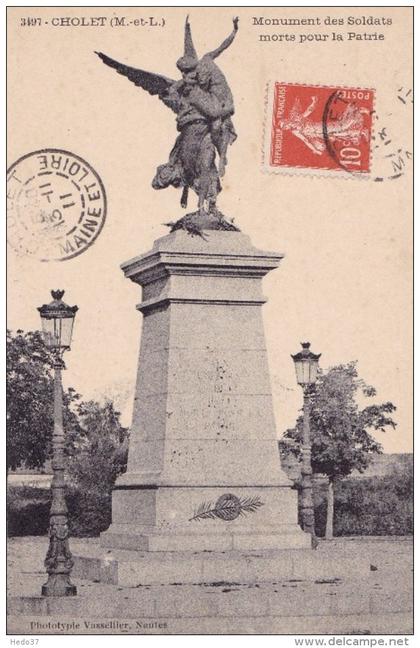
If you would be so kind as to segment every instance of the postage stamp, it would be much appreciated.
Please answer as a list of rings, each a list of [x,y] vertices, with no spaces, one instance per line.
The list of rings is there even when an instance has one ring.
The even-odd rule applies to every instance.
[[[31,152],[17,160],[7,172],[7,241],[19,255],[32,255],[43,261],[62,261],[70,259],[82,253],[96,240],[102,229],[106,218],[106,193],[101,179],[95,170],[82,158],[65,150],[51,148]]]
[[[271,123],[267,120],[264,147],[264,166],[269,171],[282,173],[311,173],[315,175],[342,175],[346,177],[369,177],[371,169],[372,131],[375,91],[371,89],[348,87],[309,85],[276,82],[268,89],[267,102]]]

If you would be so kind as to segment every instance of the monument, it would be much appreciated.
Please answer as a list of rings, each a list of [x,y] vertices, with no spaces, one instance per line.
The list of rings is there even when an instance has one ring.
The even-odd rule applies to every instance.
[[[142,287],[142,300],[137,308],[144,314],[127,471],[116,480],[112,501],[112,524],[101,536],[102,547],[143,557],[136,576],[144,578],[146,565],[152,565],[158,583],[174,577],[175,565],[180,577],[200,579],[217,578],[210,556],[229,557],[229,565],[236,564],[243,579],[255,579],[255,572],[246,574],[252,552],[311,547],[311,537],[297,525],[297,494],[280,466],[262,314],[262,277],[279,266],[282,254],[255,249],[249,238],[218,210],[216,203],[227,161],[227,149],[236,137],[232,121],[234,106],[230,86],[213,60],[233,42],[239,24],[235,18],[233,31],[218,49],[198,59],[192,40],[190,24],[186,19],[184,56],[177,63],[183,77],[179,82],[124,65],[99,52],[100,59],[138,85],[156,95],[177,114],[178,136],[167,163],[159,166],[152,184],[156,189],[171,185],[182,188],[181,204],[186,208],[189,188],[198,195],[198,209],[172,224],[172,232],[154,242],[153,249],[121,265],[126,277]],[[164,562],[174,566],[164,573]]]
[[[261,309],[264,299],[261,288],[262,277],[279,265],[282,255],[256,250],[243,233],[212,230],[205,240],[181,230],[157,240],[151,251],[123,264],[125,276],[143,287],[143,300],[137,308],[144,314],[133,420],[131,428],[127,472],[118,478],[113,493],[112,526],[101,537],[102,545],[123,549],[144,549],[148,551],[262,549],[310,546],[310,536],[298,528],[296,494],[280,466]]]

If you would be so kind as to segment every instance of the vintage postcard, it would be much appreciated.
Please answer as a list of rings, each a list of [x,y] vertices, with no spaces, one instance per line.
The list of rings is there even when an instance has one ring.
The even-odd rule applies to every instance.
[[[413,635],[413,480],[412,375],[413,7],[9,7],[7,11],[8,119],[7,219],[8,279],[7,386],[8,634],[13,635],[224,635]]]

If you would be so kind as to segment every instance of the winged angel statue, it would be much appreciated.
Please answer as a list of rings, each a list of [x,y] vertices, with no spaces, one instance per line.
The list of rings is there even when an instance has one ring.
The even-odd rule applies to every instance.
[[[103,62],[152,95],[157,95],[162,102],[176,113],[177,129],[180,133],[170,154],[168,162],[159,166],[152,182],[153,189],[161,189],[170,186],[182,189],[181,206],[186,209],[188,200],[188,192],[191,187],[198,197],[198,212],[200,216],[217,213],[216,204],[217,196],[221,189],[220,179],[224,174],[227,161],[227,148],[237,138],[231,118],[234,113],[233,97],[225,77],[214,61],[221,53],[231,45],[238,29],[238,18],[233,19],[233,30],[218,48],[199,59],[193,43],[190,24],[187,17],[185,25],[184,44],[184,54],[176,63],[182,75],[182,79],[175,81],[164,76],[152,73],[120,63],[100,52],[96,52]]]

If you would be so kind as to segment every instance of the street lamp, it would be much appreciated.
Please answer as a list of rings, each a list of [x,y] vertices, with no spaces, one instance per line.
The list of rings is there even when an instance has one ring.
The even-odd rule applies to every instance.
[[[303,342],[301,352],[291,356],[294,362],[295,366],[297,382],[303,389],[304,404],[303,407],[303,433],[302,456],[302,496],[301,500],[302,510],[303,527],[305,531],[311,534],[312,542],[312,547],[316,547],[317,543],[315,534],[314,513],[312,481],[311,450],[310,419],[310,404],[309,400],[311,387],[315,383],[318,372],[318,362],[321,354],[315,354],[310,351],[310,342]]]
[[[73,565],[72,555],[69,548],[68,511],[65,499],[65,480],[64,476],[65,464],[64,450],[65,444],[65,433],[63,425],[63,398],[61,372],[65,367],[62,357],[64,352],[70,349],[74,318],[78,307],[65,304],[62,300],[64,290],[54,290],[50,292],[54,301],[38,308],[41,319],[43,335],[46,346],[52,351],[54,372],[54,412],[53,453],[52,466],[53,470],[52,489],[52,500],[50,512],[49,547],[44,563],[48,574],[48,580],[42,587],[42,595],[50,597],[55,596],[73,596],[77,594],[76,586],[71,583],[70,576]]]

